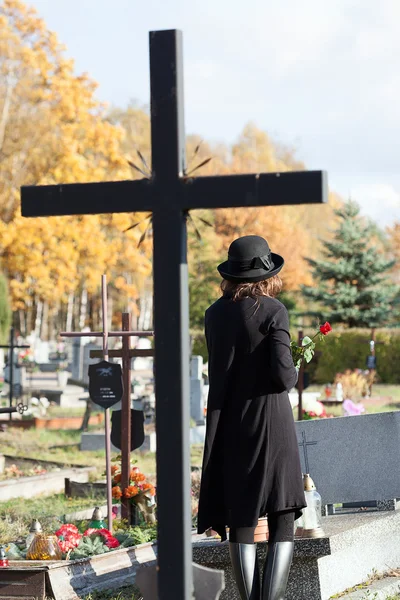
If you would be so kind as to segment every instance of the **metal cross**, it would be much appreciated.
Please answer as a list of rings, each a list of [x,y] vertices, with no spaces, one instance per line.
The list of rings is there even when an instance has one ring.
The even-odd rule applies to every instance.
[[[317,441],[306,441],[306,435],[304,429],[302,432],[302,442],[299,442],[299,446],[303,448],[306,473],[310,473],[309,466],[307,448],[308,445],[313,445],[317,444]]]
[[[158,530],[158,587],[160,600],[185,600],[190,597],[192,587],[189,416],[189,326],[186,219],[189,210],[276,205],[308,204],[326,202],[328,194],[326,174],[322,171],[270,173],[224,176],[186,177],[183,85],[182,33],[177,30],[150,32],[151,135],[152,151],[152,174],[150,179],[128,181],[22,187],[22,215],[26,217],[109,213],[118,212],[153,212],[153,252],[156,402]]]
[[[108,362],[109,357],[122,357],[123,385],[124,390],[121,405],[122,412],[121,451],[121,486],[123,490],[130,485],[130,465],[131,444],[131,358],[137,356],[152,355],[153,351],[130,349],[130,336],[153,336],[153,331],[132,331],[130,315],[126,313],[122,313],[122,331],[112,331],[108,330],[108,307],[106,275],[102,275],[101,285],[102,291],[102,317],[103,329],[99,332],[61,332],[60,337],[101,337],[103,341],[103,351],[90,351],[90,358],[102,358]],[[106,408],[105,413],[105,441],[107,496],[108,529],[112,532],[112,501],[111,468],[110,415],[110,409]],[[122,337],[122,350],[108,350],[108,337]],[[122,500],[122,517],[130,523],[131,513],[131,505],[129,500]]]
[[[0,345],[0,348],[9,349],[9,357],[8,361],[9,367],[9,406],[10,410],[8,412],[10,421],[12,419],[12,413],[17,411],[12,410],[13,396],[13,389],[14,385],[13,380],[14,370],[14,349],[30,348],[30,345],[16,345],[15,342],[14,331],[14,327],[10,327],[10,341],[9,345]],[[21,415],[24,414],[19,411]]]

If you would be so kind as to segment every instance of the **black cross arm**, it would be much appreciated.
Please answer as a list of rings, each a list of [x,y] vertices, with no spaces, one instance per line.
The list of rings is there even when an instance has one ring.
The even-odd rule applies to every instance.
[[[110,182],[86,183],[79,183],[60,185],[30,186],[21,186],[21,214],[25,217],[37,217],[130,212],[151,212],[154,207],[154,197],[151,182],[147,179]]]
[[[0,345],[0,348],[8,349],[11,348],[17,349],[26,348],[30,348],[30,345]]]
[[[299,172],[265,173],[255,174],[214,176],[207,176],[181,180],[184,186],[183,201],[185,209],[202,209],[282,205],[323,203],[328,201],[328,194],[327,175],[325,171],[303,171]]]
[[[21,190],[21,209],[23,217],[31,217],[130,212],[152,212],[158,203],[156,199],[168,196],[168,206],[179,209],[220,208],[275,205],[308,204],[326,202],[328,193],[327,178],[325,171],[292,172],[213,176],[190,178],[178,178],[169,193],[162,193],[162,184],[147,179],[127,181],[38,186],[24,186]]]

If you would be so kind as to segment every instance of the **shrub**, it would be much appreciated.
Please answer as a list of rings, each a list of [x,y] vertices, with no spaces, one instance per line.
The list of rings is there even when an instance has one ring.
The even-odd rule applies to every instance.
[[[366,359],[370,352],[368,343],[371,338],[371,331],[367,329],[357,329],[341,330],[334,328],[321,347],[314,360],[307,369],[312,382],[321,384],[334,381],[337,373],[342,373],[348,370],[360,369],[364,370],[366,366]],[[400,362],[400,329],[377,329],[376,335],[377,378],[382,383],[400,384],[400,370],[398,366]]]

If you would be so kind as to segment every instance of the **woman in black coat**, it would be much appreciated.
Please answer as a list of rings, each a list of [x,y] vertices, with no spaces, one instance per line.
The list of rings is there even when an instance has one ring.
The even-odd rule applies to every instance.
[[[282,283],[278,275],[284,264],[283,257],[271,253],[267,241],[258,236],[245,236],[234,241],[229,248],[228,260],[217,267],[223,279],[222,286],[223,296],[206,311],[205,327],[209,358],[209,389],[206,435],[198,517],[199,534],[211,528],[221,534],[222,542],[227,538],[225,526],[229,527],[230,556],[234,573],[242,600],[260,600],[260,586],[254,530],[260,517],[268,515],[269,535],[268,552],[263,576],[261,600],[283,600],[293,554],[294,522],[306,505],[304,493],[297,440],[288,392],[296,383],[298,374],[291,357],[288,313],[286,309],[274,296],[281,290]]]

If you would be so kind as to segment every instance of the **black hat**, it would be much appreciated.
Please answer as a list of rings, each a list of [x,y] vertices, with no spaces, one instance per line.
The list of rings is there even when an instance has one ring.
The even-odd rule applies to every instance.
[[[250,235],[241,237],[231,243],[228,253],[228,260],[224,262],[217,267],[220,274],[224,279],[237,283],[262,281],[272,277],[280,272],[284,264],[284,260],[282,256],[271,252],[268,243],[264,238],[254,235]]]

